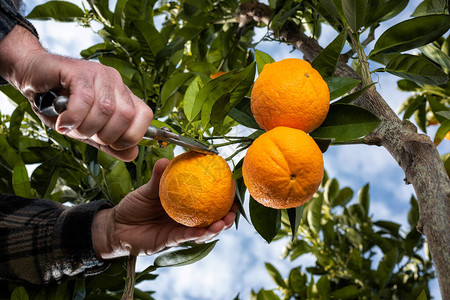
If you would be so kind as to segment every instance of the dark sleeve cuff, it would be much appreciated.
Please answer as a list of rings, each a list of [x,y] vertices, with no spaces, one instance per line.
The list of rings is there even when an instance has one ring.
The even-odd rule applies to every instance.
[[[109,201],[103,200],[73,206],[67,209],[60,215],[55,226],[53,235],[54,239],[54,258],[62,274],[69,276],[73,276],[82,273],[86,275],[91,275],[99,273],[109,266],[109,262],[103,260],[97,257],[93,247],[91,230],[93,218],[99,210],[109,208],[113,206]]]

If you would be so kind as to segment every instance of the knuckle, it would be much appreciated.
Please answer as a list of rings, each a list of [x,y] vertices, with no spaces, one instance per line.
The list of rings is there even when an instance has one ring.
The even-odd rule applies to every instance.
[[[135,116],[135,110],[134,106],[130,105],[122,105],[121,104],[120,109],[117,109],[117,113],[120,118],[121,119],[125,122],[130,123],[132,122]]]
[[[97,104],[97,108],[99,112],[103,115],[107,117],[109,117],[114,114],[115,108],[115,104],[113,100],[108,96],[107,96],[100,98],[100,99]]]

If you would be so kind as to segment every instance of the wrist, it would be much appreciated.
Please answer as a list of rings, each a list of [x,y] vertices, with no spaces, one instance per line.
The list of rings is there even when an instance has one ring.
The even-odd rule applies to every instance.
[[[19,88],[23,79],[25,72],[30,71],[27,67],[27,63],[35,54],[44,52],[47,53],[38,40],[32,33],[22,26],[16,25],[5,37],[4,39],[0,41],[0,76],[15,86]]]
[[[93,220],[92,227],[92,243],[97,256],[98,257],[104,259],[110,259],[122,257],[130,255],[130,250],[127,246],[122,244],[116,234],[116,228],[114,220],[114,207],[109,209],[105,209],[98,211]]]

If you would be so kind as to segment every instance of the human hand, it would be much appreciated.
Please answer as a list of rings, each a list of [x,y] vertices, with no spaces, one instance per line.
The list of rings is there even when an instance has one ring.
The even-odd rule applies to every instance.
[[[54,90],[69,97],[67,108],[59,117],[51,117],[40,114],[33,104],[33,109],[45,124],[61,133],[91,145],[119,159],[127,161],[133,160],[138,154],[137,143],[141,140],[152,120],[153,114],[150,108],[140,99],[133,94],[123,82],[121,76],[115,69],[93,62],[69,58],[52,54],[43,49],[35,37],[23,27],[17,25],[0,43],[0,53],[4,58],[0,60],[5,67],[0,67],[0,75],[17,87],[32,103],[36,94]]]
[[[98,256],[105,259],[123,256],[131,254],[136,255],[143,253],[148,255],[159,252],[167,248],[179,245],[188,241],[193,241],[197,243],[202,243],[215,237],[223,230],[232,227],[238,207],[236,203],[225,217],[206,228],[197,228],[187,227],[172,220],[165,212],[159,200],[159,183],[163,172],[169,163],[168,159],[160,159],[154,166],[152,178],[149,182],[126,196],[118,205],[113,208],[99,211],[94,219],[92,229],[93,244]]]

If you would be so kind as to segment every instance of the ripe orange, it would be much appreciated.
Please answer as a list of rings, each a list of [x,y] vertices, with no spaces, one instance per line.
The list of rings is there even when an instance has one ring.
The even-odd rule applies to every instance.
[[[317,190],[322,180],[324,172],[323,156],[321,151],[313,139],[303,131],[296,129],[285,127],[277,127],[258,137],[249,148],[243,162],[243,176],[245,184],[253,198],[260,203],[265,206],[277,209],[297,207],[308,201],[314,194]]]
[[[231,179],[232,174],[228,165],[224,159],[217,155],[207,155],[193,151],[189,151],[174,158],[170,163],[164,172],[161,178],[159,195],[163,208],[170,217],[177,222],[190,227],[206,227],[225,216],[230,210],[234,200],[235,192],[235,182]]]
[[[449,140],[450,140],[450,131],[448,132],[447,133],[445,136],[446,139]]]
[[[256,80],[253,87],[251,95],[251,110],[255,119],[261,128],[265,130],[269,130],[279,126],[284,126],[303,130],[308,133],[319,127],[327,115],[329,108],[330,96],[328,86],[321,76],[307,61],[291,58],[264,65],[263,69]]]

